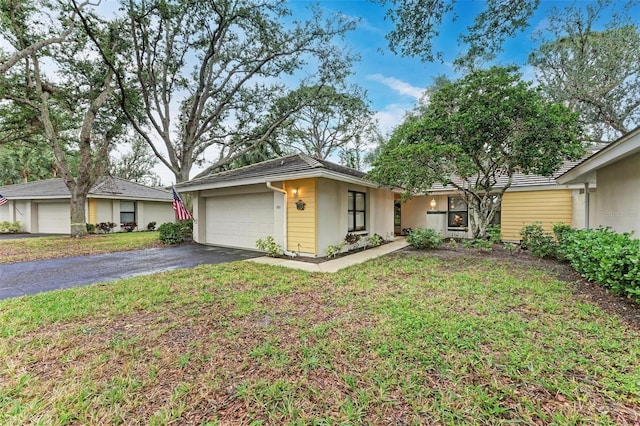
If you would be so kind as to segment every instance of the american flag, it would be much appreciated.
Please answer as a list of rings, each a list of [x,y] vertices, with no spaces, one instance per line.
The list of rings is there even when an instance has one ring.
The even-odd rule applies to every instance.
[[[184,203],[174,188],[173,189],[173,207],[176,213],[178,220],[184,220],[193,219],[192,215],[187,209],[184,204]]]
[[[8,202],[8,199],[4,197],[0,194],[0,205],[3,205]]]

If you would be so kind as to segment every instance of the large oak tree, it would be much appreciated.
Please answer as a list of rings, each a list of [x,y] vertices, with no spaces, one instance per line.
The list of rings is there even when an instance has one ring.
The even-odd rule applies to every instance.
[[[596,141],[610,141],[640,125],[640,30],[625,17],[611,12],[613,1],[602,0],[579,8],[576,4],[565,8],[554,8],[548,17],[548,29],[553,38],[542,43],[529,57],[529,63],[535,67],[536,77],[547,96],[557,102],[565,103],[578,113],[591,138]],[[607,28],[601,31],[595,30],[601,20],[611,14]]]
[[[119,52],[107,49],[98,39],[94,38],[105,60],[115,72],[121,88],[136,88],[144,105],[144,117],[137,117],[124,96],[122,106],[134,128],[150,145],[161,162],[173,172],[176,182],[188,181],[196,165],[204,168],[200,175],[224,168],[267,142],[291,115],[315,99],[315,90],[289,96],[291,82],[298,80],[305,86],[320,89],[330,82],[342,80],[349,72],[352,58],[332,42],[354,27],[354,23],[343,16],[324,19],[317,10],[311,19],[304,21],[291,19],[291,12],[283,1],[221,0],[211,1],[189,0],[131,0],[122,2],[125,14],[119,34],[130,42],[130,50]],[[80,11],[86,31],[92,35],[94,22]]]
[[[452,186],[460,193],[469,208],[470,224],[474,238],[485,236],[487,227],[498,209],[504,192],[510,187],[513,175],[518,172],[549,176],[566,160],[579,158],[584,152],[576,115],[565,106],[547,101],[537,90],[521,80],[521,75],[513,68],[496,67],[486,70],[478,70],[454,82],[444,84],[433,93],[428,104],[409,117],[392,135],[375,161],[370,177],[382,183],[403,187],[409,195],[428,192],[435,183]],[[500,177],[505,183],[497,186]]]
[[[12,49],[7,55],[18,58],[0,77],[0,97],[21,112],[24,119],[23,125],[41,136],[48,144],[56,161],[57,171],[71,193],[70,210],[71,227],[69,232],[73,237],[87,234],[86,225],[85,205],[88,192],[97,177],[106,171],[106,160],[114,139],[123,129],[124,121],[114,103],[114,72],[97,59],[96,52],[91,50],[86,37],[76,24],[77,10],[68,10],[64,2],[55,3],[49,8],[43,2],[5,0],[0,5],[0,34],[4,42]],[[97,32],[106,45],[116,45],[119,41],[115,34],[100,28]],[[0,120],[0,126],[9,126],[0,131],[1,135],[11,133],[12,123]],[[41,45],[40,41],[56,39],[36,50],[32,47]],[[63,34],[62,39],[51,38],[51,34]],[[72,169],[75,162],[77,170]]]

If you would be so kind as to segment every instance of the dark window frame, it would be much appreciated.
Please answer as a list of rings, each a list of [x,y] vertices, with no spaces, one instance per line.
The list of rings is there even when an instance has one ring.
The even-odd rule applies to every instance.
[[[120,203],[120,222],[121,224],[133,222],[137,222],[137,203],[136,201],[126,200],[122,200]],[[122,201],[129,202],[133,203],[133,211],[125,210],[122,209]],[[123,221],[123,216],[122,218],[123,213],[126,214],[133,214],[133,220],[129,220]]]
[[[359,191],[349,190],[348,192],[347,203],[351,205],[348,205],[347,214],[347,218],[348,232],[359,232],[366,231],[367,214],[366,193]],[[357,213],[363,213],[364,217],[363,226],[360,228],[357,227]],[[357,195],[361,195],[363,198],[363,209],[357,209]],[[353,193],[353,202],[349,203],[349,197]],[[350,212],[351,214],[352,220],[349,220]]]
[[[447,204],[447,228],[454,230],[468,228],[468,207],[462,198],[463,197],[448,197]],[[455,206],[453,202],[456,200],[461,201],[464,205],[464,209]],[[454,223],[456,215],[461,218],[461,223],[457,225]],[[453,209],[451,208],[452,204],[454,205]]]

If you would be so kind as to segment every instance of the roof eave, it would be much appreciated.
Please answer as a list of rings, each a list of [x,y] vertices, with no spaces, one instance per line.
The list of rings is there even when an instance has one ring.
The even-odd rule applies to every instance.
[[[620,138],[608,146],[566,172],[557,178],[558,183],[563,184],[590,183],[595,182],[595,174],[597,170],[618,161],[635,154],[640,153],[640,126]]]
[[[324,169],[313,169],[308,171],[283,174],[277,174],[244,179],[236,179],[227,181],[208,183],[195,184],[191,185],[187,184],[179,188],[181,192],[195,192],[195,191],[243,186],[255,184],[266,184],[266,182],[292,180],[310,178],[325,178],[359,185],[368,187],[377,188],[381,185],[355,176],[351,176],[336,172]]]

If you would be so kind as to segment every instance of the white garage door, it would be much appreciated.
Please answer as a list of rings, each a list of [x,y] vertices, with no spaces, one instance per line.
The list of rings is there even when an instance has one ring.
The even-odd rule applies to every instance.
[[[272,192],[264,193],[211,197],[206,199],[206,243],[242,248],[255,249],[255,240],[274,234],[274,196]]]
[[[68,234],[70,231],[70,205],[69,201],[61,203],[38,203],[38,215],[38,233],[63,233]]]

